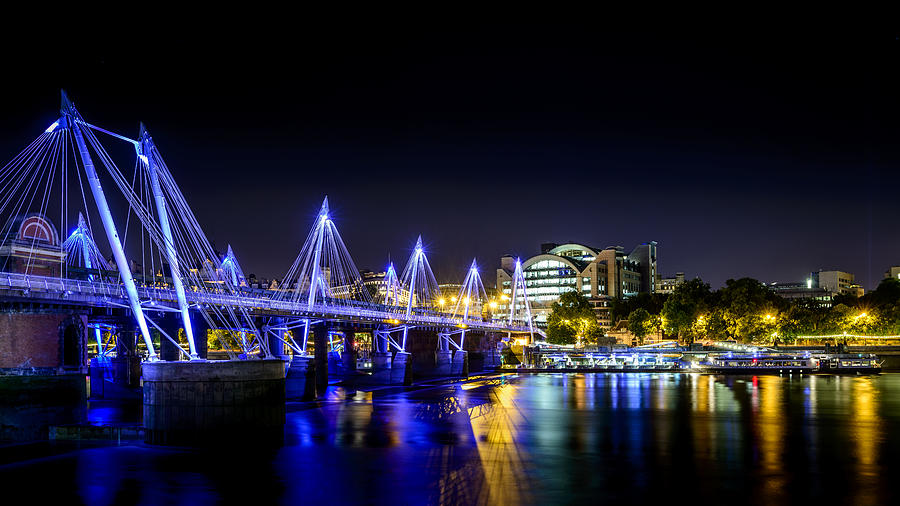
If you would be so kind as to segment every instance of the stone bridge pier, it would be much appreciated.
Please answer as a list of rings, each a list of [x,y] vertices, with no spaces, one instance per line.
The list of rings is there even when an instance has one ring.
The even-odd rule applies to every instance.
[[[445,329],[433,327],[416,327],[407,332],[406,352],[386,351],[385,343],[378,344],[378,351],[374,354],[372,382],[378,384],[410,384],[413,378],[442,377],[464,378],[473,372],[495,369],[500,366],[500,355],[498,351],[498,344],[506,334],[477,331],[468,331],[463,344],[464,350],[459,350],[438,335]],[[454,340],[458,341],[458,335],[454,335]]]
[[[450,377],[466,377],[471,373],[494,369],[500,366],[500,358],[496,345],[503,338],[502,334],[479,331],[468,331],[461,351],[445,340],[439,338],[439,333],[444,329],[432,328],[418,328],[410,331],[407,342],[407,349],[412,355],[412,372],[415,377],[445,376]],[[453,339],[458,343],[458,335],[454,335]]]
[[[283,440],[285,416],[285,362],[279,359],[217,361],[144,362],[142,366],[144,382],[143,391],[143,416],[146,444],[202,446],[215,445],[244,440],[259,443],[278,443]]]
[[[0,302],[0,440],[14,440],[27,441],[48,438],[50,425],[81,423],[85,414],[87,358],[87,340],[93,333],[87,331],[87,316],[83,314],[83,309],[58,305],[11,302]]]

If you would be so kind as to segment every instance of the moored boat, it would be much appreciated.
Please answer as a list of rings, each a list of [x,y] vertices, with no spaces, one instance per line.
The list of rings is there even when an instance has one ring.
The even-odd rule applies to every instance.
[[[823,355],[819,357],[819,372],[835,374],[877,374],[881,372],[883,361],[880,361],[876,355],[872,354],[834,354],[832,355]]]
[[[869,354],[843,354],[837,355],[825,354],[813,356],[808,353],[802,356],[782,354],[735,354],[730,352],[725,354],[714,356],[709,356],[706,361],[699,362],[694,370],[711,373],[722,374],[812,374],[816,373],[839,374],[877,374],[881,372],[882,362],[878,360],[877,356]]]
[[[695,369],[701,372],[707,372],[721,374],[810,374],[818,371],[819,367],[818,361],[810,356],[771,355],[751,354],[744,355],[729,353],[717,356],[709,356],[706,361],[701,361]]]

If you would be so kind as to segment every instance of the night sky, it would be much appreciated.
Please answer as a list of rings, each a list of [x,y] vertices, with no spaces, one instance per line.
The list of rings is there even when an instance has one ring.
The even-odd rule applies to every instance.
[[[235,33],[185,37],[177,30],[162,38],[85,41],[78,50],[63,47],[33,55],[4,50],[5,79],[0,126],[0,159],[9,160],[58,116],[59,88],[65,88],[87,121],[134,137],[144,120],[210,239],[221,249],[230,242],[246,273],[280,278],[294,260],[326,193],[335,220],[359,268],[383,269],[389,256],[402,266],[420,233],[439,281],[459,280],[475,256],[490,287],[502,254],[532,256],[543,242],[578,242],[600,247],[658,241],[660,273],[699,276],[717,288],[727,279],[748,276],[765,281],[801,281],[814,269],[851,271],[868,290],[875,286],[888,266],[900,264],[898,173],[900,165],[900,41],[896,29],[833,30],[799,25],[707,30],[624,32],[597,25],[439,26],[416,28],[308,22],[293,32],[278,37]]]

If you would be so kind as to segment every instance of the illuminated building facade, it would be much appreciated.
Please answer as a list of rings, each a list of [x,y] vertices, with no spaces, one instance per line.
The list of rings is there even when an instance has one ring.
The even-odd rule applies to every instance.
[[[664,278],[657,278],[655,293],[666,294],[672,294],[677,286],[685,282],[685,274],[682,272],[677,272],[674,277]]]
[[[814,302],[821,306],[828,307],[832,306],[832,300],[835,295],[853,295],[858,297],[864,295],[864,289],[859,285],[855,283],[855,278],[853,274],[841,271],[821,271],[811,272],[804,282],[772,283],[767,285],[769,289],[784,298],[793,300],[804,299]]]
[[[863,290],[860,285],[855,283],[855,276],[851,273],[840,271],[827,271],[821,270],[816,272],[811,273],[810,277],[813,285],[835,294],[846,294],[858,296],[863,296]]]
[[[0,266],[4,271],[25,274],[32,274],[44,276],[58,276],[65,261],[66,252],[62,249],[56,227],[44,216],[38,213],[32,213],[15,219],[2,233],[2,244],[0,244]]]
[[[553,304],[565,292],[576,291],[588,298],[595,310],[599,323],[607,328],[611,324],[609,310],[612,300],[616,298],[626,298],[642,292],[650,293],[656,289],[657,265],[657,243],[652,241],[635,247],[630,253],[625,253],[623,247],[594,248],[574,243],[561,244],[547,243],[542,245],[542,253],[522,261],[522,266],[528,295],[536,322],[541,326],[545,325]],[[512,256],[503,256],[497,274],[496,286],[503,304],[508,304],[515,261]],[[504,307],[500,306],[498,314],[503,314]]]

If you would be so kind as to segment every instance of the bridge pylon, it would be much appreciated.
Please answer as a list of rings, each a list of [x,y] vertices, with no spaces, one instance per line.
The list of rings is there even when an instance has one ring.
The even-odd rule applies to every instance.
[[[109,270],[110,266],[97,247],[83,214],[79,211],[77,227],[62,244],[62,249],[66,251],[66,264],[72,266],[78,266],[79,261],[88,274],[88,280],[93,282],[95,278],[93,271],[97,269],[98,274],[103,270]],[[102,356],[106,355],[106,350],[102,338],[102,331],[98,326],[94,326],[94,334],[98,347],[98,353]]]
[[[120,239],[100,180],[84,138],[81,127],[84,122],[80,115],[66,95],[65,91],[61,91],[62,104],[59,125],[69,129],[73,136],[99,213],[119,272],[126,291],[128,300],[149,354],[148,360],[153,361],[158,359],[138,295],[136,286]]]
[[[165,244],[165,251],[180,313],[182,318],[184,331],[188,341],[191,360],[200,360],[196,347],[188,304],[179,266],[179,260],[171,228],[167,203],[160,184],[158,165],[156,158],[156,150],[151,137],[142,122],[140,128],[139,143],[136,147],[138,157],[146,166],[149,172],[154,200],[156,205],[157,215]]]
[[[517,257],[513,278],[511,284],[511,291],[509,303],[509,310],[508,323],[511,327],[519,320],[527,324],[529,331],[529,345],[534,345],[534,332],[533,317],[528,297],[524,275],[521,260]],[[511,339],[511,332],[508,332],[507,339]]]
[[[292,328],[298,322],[302,324],[302,337],[299,344],[291,339],[292,348],[298,353],[306,355],[311,326],[319,319],[312,315],[319,314],[328,305],[339,307],[353,307],[358,304],[371,302],[371,298],[332,218],[328,197],[326,196],[296,260],[283,278],[283,283],[274,298],[280,301],[290,302],[303,308],[306,314],[285,322],[287,327]]]

